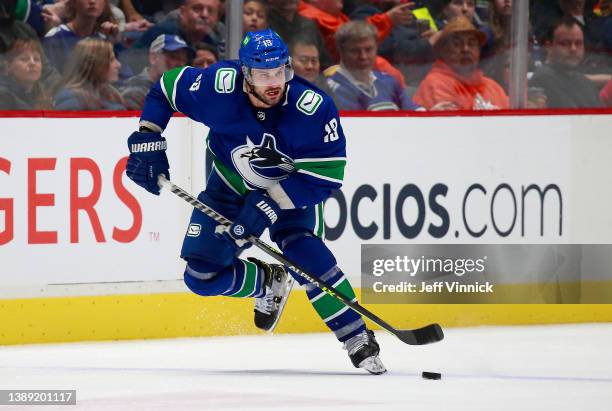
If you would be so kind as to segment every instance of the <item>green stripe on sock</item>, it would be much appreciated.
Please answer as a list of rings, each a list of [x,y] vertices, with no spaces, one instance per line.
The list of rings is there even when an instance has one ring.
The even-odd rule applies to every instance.
[[[257,267],[255,264],[248,261],[241,261],[244,263],[246,271],[245,272],[245,279],[242,288],[236,293],[230,296],[240,298],[245,297],[251,295],[254,291],[256,287],[257,273]]]
[[[335,314],[344,308],[346,304],[326,293],[324,295],[315,301],[312,305],[322,319],[325,319]],[[352,300],[355,298],[355,294],[348,280],[346,278],[335,288],[347,297]]]

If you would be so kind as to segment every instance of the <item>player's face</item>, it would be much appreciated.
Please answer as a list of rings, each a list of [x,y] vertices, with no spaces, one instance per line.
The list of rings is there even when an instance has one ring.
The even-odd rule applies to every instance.
[[[301,76],[311,82],[315,82],[319,74],[320,67],[319,54],[317,48],[313,45],[297,44],[293,49],[292,58],[293,66],[295,70],[295,73]]]
[[[284,66],[272,69],[251,69],[251,80],[255,94],[268,105],[272,106],[278,103],[283,96],[286,80],[286,68]]]
[[[377,51],[376,40],[371,37],[351,42],[341,52],[341,59],[343,64],[350,70],[370,70],[374,67]]]
[[[556,28],[554,32],[552,44],[549,48],[549,58],[552,62],[572,67],[578,66],[582,61],[584,57],[584,38],[583,33],[579,26],[576,24],[571,27],[569,27],[562,25]]]
[[[27,49],[25,49],[9,61],[7,66],[8,74],[15,79],[18,84],[28,87],[34,85],[34,83],[40,79],[42,71],[42,64],[41,57],[38,51]]]

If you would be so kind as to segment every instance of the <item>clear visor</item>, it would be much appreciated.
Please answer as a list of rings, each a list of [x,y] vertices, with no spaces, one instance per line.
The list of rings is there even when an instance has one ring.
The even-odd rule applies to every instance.
[[[263,69],[251,68],[247,74],[247,81],[254,86],[264,87],[277,86],[282,86],[293,78],[294,73],[291,65],[287,64],[286,65],[272,69]]]

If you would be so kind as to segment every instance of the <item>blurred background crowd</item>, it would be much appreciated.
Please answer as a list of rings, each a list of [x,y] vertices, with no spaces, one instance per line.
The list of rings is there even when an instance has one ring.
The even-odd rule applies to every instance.
[[[341,110],[489,110],[509,108],[510,57],[517,33],[513,33],[513,0],[243,0],[243,32],[271,27],[288,43],[295,72],[332,96]],[[227,36],[224,0],[0,0],[0,110],[139,110],[151,85],[168,69],[185,65],[205,68],[226,57]],[[526,108],[575,108],[612,107],[612,0],[535,0],[529,6],[527,80],[525,90]]]

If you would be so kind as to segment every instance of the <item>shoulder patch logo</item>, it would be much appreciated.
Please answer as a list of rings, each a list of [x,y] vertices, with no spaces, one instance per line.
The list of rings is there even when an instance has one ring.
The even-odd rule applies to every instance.
[[[195,92],[195,91],[199,90],[201,82],[202,76],[202,74],[199,74],[196,79],[194,83],[190,86],[189,91]]]
[[[235,88],[236,74],[236,70],[232,68],[222,68],[217,70],[215,80],[215,91],[218,93],[232,93]]]
[[[311,90],[307,90],[302,93],[296,104],[298,110],[309,116],[314,114],[322,102],[324,98],[319,94]]]

